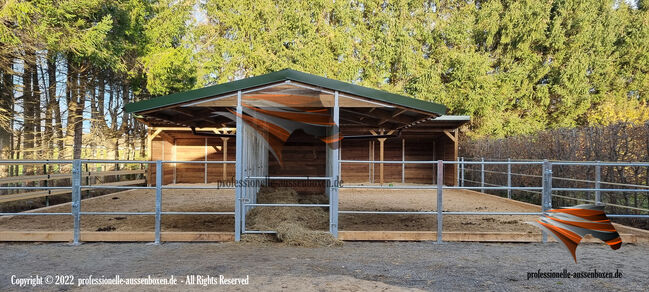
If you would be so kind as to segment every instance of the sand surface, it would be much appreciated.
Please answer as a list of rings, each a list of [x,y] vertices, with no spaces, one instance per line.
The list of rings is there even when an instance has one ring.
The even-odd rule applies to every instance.
[[[432,190],[384,190],[362,189],[341,189],[339,210],[423,211],[436,211],[436,192]],[[387,215],[365,214],[340,214],[339,219],[340,230],[390,230],[421,231],[436,230],[437,221],[435,215]],[[163,190],[163,211],[186,211],[197,212],[234,210],[234,189],[216,190]],[[539,207],[471,191],[459,190],[444,190],[443,211],[492,211],[537,212]],[[469,216],[449,215],[444,217],[444,231],[470,231],[475,232],[498,231],[525,232],[539,233],[539,229],[524,222],[534,220],[537,216]],[[130,190],[82,200],[82,211],[141,212],[154,212],[155,194],[153,190]],[[154,215],[83,215],[81,219],[81,228],[85,231],[154,231]],[[234,215],[162,215],[162,231],[233,231]],[[54,216],[17,216],[9,218],[0,218],[0,230],[71,230],[73,225],[72,216]],[[70,203],[40,209],[39,212],[70,212]]]

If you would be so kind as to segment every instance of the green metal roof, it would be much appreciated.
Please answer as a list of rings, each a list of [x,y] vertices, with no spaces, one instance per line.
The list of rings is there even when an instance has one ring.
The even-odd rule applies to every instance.
[[[282,70],[262,75],[188,91],[176,93],[151,99],[127,104],[125,107],[126,112],[134,113],[165,107],[238,91],[269,84],[290,80],[321,87],[370,99],[415,109],[439,115],[445,114],[447,109],[444,105],[417,99],[357,85],[289,69]]]

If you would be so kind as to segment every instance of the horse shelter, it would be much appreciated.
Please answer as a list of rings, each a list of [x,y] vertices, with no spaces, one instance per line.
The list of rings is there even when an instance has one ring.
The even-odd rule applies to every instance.
[[[241,234],[246,211],[256,206],[256,195],[260,187],[250,181],[262,180],[272,185],[274,180],[293,181],[299,193],[325,192],[329,199],[331,217],[330,232],[337,235],[337,201],[339,180],[349,183],[436,183],[436,166],[374,163],[338,163],[342,160],[363,158],[369,161],[456,160],[458,148],[458,128],[469,121],[469,117],[445,115],[447,109],[442,105],[287,69],[267,74],[191,91],[173,94],[127,105],[126,109],[149,127],[150,160],[230,161],[234,158],[235,164],[210,164],[206,163],[168,164],[163,165],[163,183],[235,183],[237,200],[235,235]],[[456,183],[456,165],[445,165],[444,184],[451,185]],[[322,181],[322,184],[313,183],[300,185],[300,181]],[[329,142],[324,138],[328,133],[330,137],[338,136]],[[150,178],[155,177],[155,170],[150,168]]]

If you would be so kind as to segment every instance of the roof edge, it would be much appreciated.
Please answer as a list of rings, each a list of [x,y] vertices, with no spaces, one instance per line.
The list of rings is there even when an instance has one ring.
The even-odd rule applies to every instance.
[[[447,107],[441,104],[422,100],[381,90],[358,85],[303,72],[290,69],[284,69],[279,71],[214,85],[198,89],[175,93],[150,99],[127,104],[124,108],[126,112],[135,113],[151,110],[157,108],[171,106],[201,99],[234,92],[248,88],[256,87],[289,80],[330,89],[375,100],[424,111],[441,116],[446,113]]]

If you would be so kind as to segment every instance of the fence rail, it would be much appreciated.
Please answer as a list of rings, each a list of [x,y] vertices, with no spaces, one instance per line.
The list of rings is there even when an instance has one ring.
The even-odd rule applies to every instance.
[[[70,186],[0,186],[0,190],[35,190],[27,193],[4,195],[0,195],[0,203],[59,194],[72,194],[71,212],[48,213],[38,212],[0,213],[0,216],[45,216],[60,215],[73,217],[73,243],[78,244],[80,240],[81,217],[97,215],[155,215],[155,230],[154,243],[160,243],[161,231],[161,216],[166,215],[215,215],[234,216],[243,226],[235,227],[235,232],[250,233],[276,233],[268,230],[245,230],[245,211],[255,207],[308,207],[329,208],[337,223],[338,214],[427,215],[437,216],[437,241],[442,242],[443,215],[475,216],[480,215],[542,215],[552,208],[552,198],[558,198],[593,203],[640,212],[649,212],[647,208],[628,206],[602,201],[602,193],[649,193],[649,186],[601,181],[601,166],[640,167],[649,167],[649,163],[620,162],[592,162],[522,161],[491,161],[483,159],[476,161],[469,161],[461,158],[456,161],[386,161],[340,160],[339,165],[351,163],[398,164],[428,164],[434,166],[437,182],[443,182],[445,165],[456,165],[457,185],[430,184],[426,185],[332,185],[331,188],[398,189],[427,189],[436,191],[437,206],[436,210],[412,211],[399,211],[337,210],[337,205],[325,204],[260,204],[245,198],[235,204],[235,212],[188,212],[164,211],[162,207],[162,194],[164,189],[230,189],[236,186],[206,185],[185,186],[181,185],[164,185],[162,166],[166,163],[184,163],[217,164],[234,163],[234,161],[130,161],[106,160],[42,161],[0,161],[0,164],[72,164],[72,174],[38,175],[18,178],[0,179],[0,184],[5,184],[44,181],[51,179],[71,179]],[[445,189],[461,189],[485,191],[506,191],[509,199],[513,191],[529,192],[541,196],[541,212],[475,212],[443,211],[443,193]],[[97,211],[91,212],[81,211],[81,191],[92,189],[146,189],[155,190],[155,210],[151,212],[107,212]],[[98,172],[82,171],[83,163],[106,164],[147,164],[155,169],[156,186],[138,186],[134,184],[145,184],[145,179],[96,184],[83,184],[81,179],[93,176],[124,175],[145,175],[145,169]],[[593,166],[597,168],[595,180],[587,180],[553,176],[552,168],[557,165],[566,166]],[[289,177],[255,176],[249,175],[242,180],[311,180],[334,181],[339,177]],[[539,185],[513,185],[512,177],[516,176],[523,177],[540,178]],[[486,181],[485,174],[507,175],[507,185],[499,185]],[[553,186],[553,181],[570,181],[589,184],[593,187],[561,187]],[[540,171],[540,175],[512,171],[512,165],[527,166]],[[609,214],[610,218],[649,218],[649,214]],[[595,193],[594,200],[564,195],[568,193]],[[486,170],[484,166],[499,166],[507,166],[507,171]],[[479,180],[465,177],[468,172],[476,173]],[[548,241],[545,232],[542,240]],[[471,169],[466,166],[472,166],[480,169]],[[602,189],[602,185],[609,186]],[[622,188],[610,188],[616,186]]]

